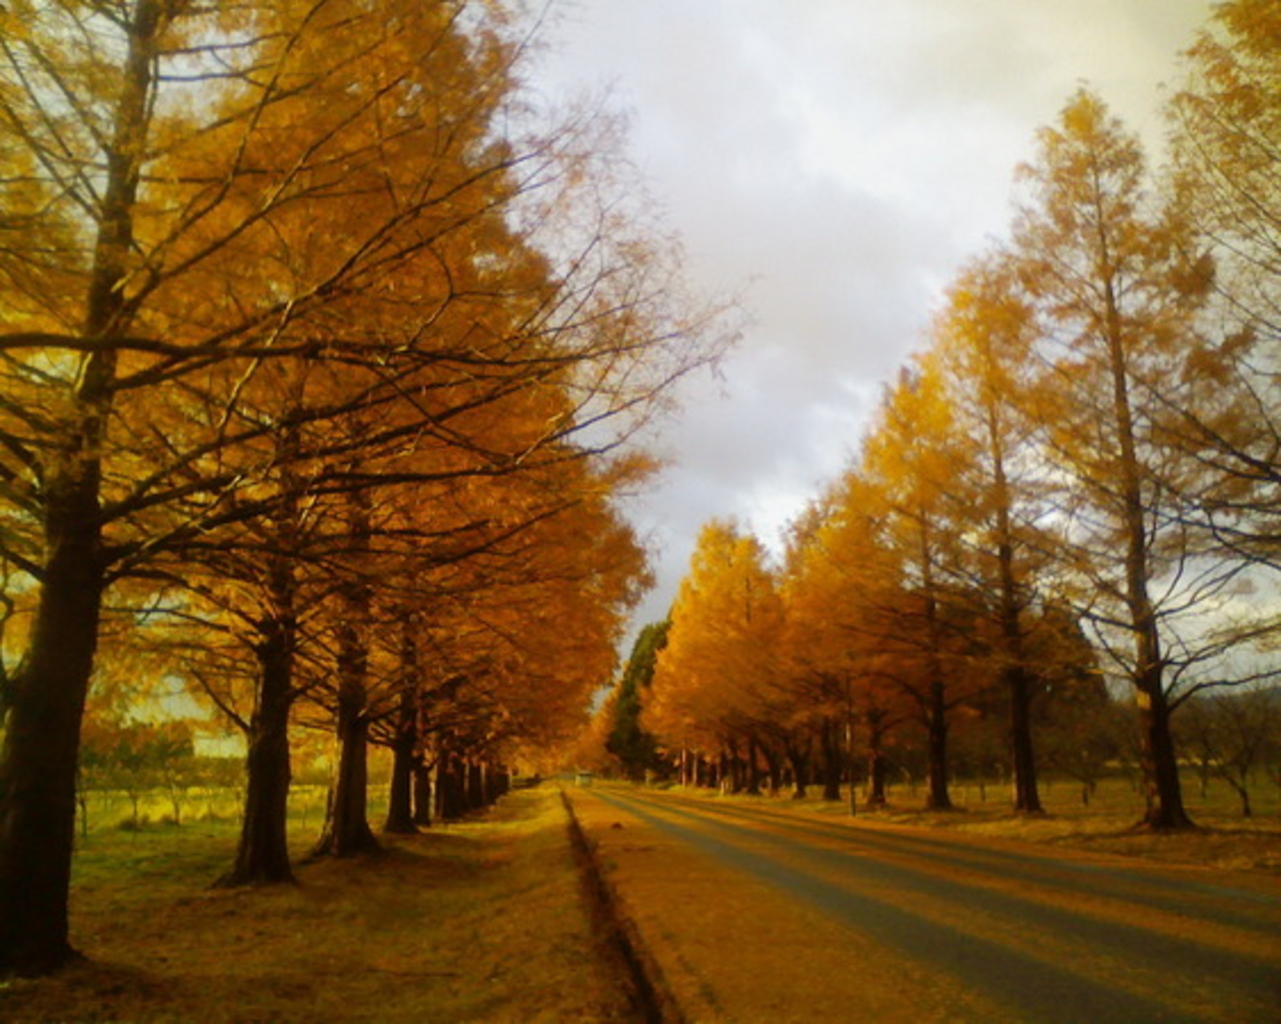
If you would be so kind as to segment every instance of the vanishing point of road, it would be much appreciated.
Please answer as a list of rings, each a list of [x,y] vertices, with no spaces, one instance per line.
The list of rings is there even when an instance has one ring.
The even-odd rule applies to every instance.
[[[743,1021],[1033,1021],[1038,1022],[1281,1021],[1281,885],[1266,873],[1152,866],[1122,858],[793,812],[789,809],[619,787],[572,791],[569,798],[642,959],[685,1019]]]

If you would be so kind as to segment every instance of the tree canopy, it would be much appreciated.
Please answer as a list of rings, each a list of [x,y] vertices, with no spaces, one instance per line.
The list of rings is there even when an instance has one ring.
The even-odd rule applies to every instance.
[[[14,3],[0,9],[0,554],[7,612],[0,706],[7,730],[0,760],[0,971],[47,969],[67,959],[66,906],[79,727],[105,614],[189,632],[185,649],[211,648],[214,660],[186,659],[249,733],[249,798],[235,879],[287,877],[283,830],[290,715],[303,693],[355,727],[352,750],[381,707],[376,625],[394,613],[380,582],[424,597],[505,592],[514,602],[490,612],[468,605],[490,651],[465,658],[483,674],[544,676],[539,715],[523,687],[490,688],[473,669],[469,681],[511,733],[573,717],[586,685],[551,661],[605,672],[619,615],[642,577],[639,554],[609,506],[613,489],[636,482],[640,463],[620,449],[667,402],[670,383],[712,358],[726,335],[717,307],[688,298],[678,250],[623,193],[615,124],[585,111],[540,115],[519,87],[531,26],[507,4],[261,0],[229,6],[158,0],[98,4]],[[546,624],[565,599],[589,622],[576,651]],[[250,683],[240,713],[231,706],[224,668]],[[511,628],[512,607],[532,608],[535,592],[548,606]]]

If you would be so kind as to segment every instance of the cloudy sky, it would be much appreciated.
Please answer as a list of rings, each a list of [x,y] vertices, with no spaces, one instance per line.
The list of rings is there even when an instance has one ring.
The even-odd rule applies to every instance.
[[[547,38],[538,85],[552,95],[609,88],[614,106],[631,118],[629,151],[687,247],[691,278],[713,290],[741,290],[752,321],[723,368],[723,379],[686,382],[684,413],[661,438],[663,453],[674,461],[657,488],[630,511],[654,549],[658,586],[638,614],[639,623],[663,617],[686,567],[700,525],[713,516],[732,516],[776,549],[785,524],[847,464],[885,382],[914,347],[959,265],[1007,228],[1014,167],[1032,156],[1035,129],[1051,123],[1079,83],[1089,83],[1154,152],[1161,142],[1161,85],[1178,83],[1177,56],[1210,14],[1209,0],[565,0]]]

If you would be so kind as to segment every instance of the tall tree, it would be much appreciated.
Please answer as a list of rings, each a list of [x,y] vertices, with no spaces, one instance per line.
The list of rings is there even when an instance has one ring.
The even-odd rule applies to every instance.
[[[551,442],[591,429],[583,456],[628,438],[674,379],[709,355],[696,340],[709,321],[683,301],[670,254],[607,202],[609,165],[590,151],[603,135],[581,117],[538,131],[514,100],[514,63],[525,49],[502,4],[257,0],[229,7],[165,0],[106,4],[9,4],[0,13],[0,189],[8,204],[0,253],[0,373],[0,487],[5,507],[0,542],[16,588],[37,595],[25,652],[0,686],[7,723],[0,763],[0,973],[51,970],[70,956],[66,920],[79,728],[107,584],[248,519],[285,516],[299,494],[277,484],[288,459],[306,495],[335,493],[424,476],[425,470],[395,465],[398,453],[429,447],[449,454],[443,473],[485,475],[526,469]],[[483,427],[504,398],[561,390],[563,411],[497,447]],[[321,425],[395,407],[360,443],[378,456],[362,470],[318,438]],[[287,607],[261,643],[265,676],[287,678],[295,652]],[[258,701],[270,724],[273,771],[287,763],[286,699]],[[280,594],[289,592],[287,550],[278,548]],[[292,427],[299,443],[279,444]]]
[[[1196,256],[1188,223],[1173,209],[1154,209],[1144,190],[1144,160],[1139,144],[1108,112],[1098,97],[1083,89],[1067,104],[1057,125],[1041,131],[1038,160],[1022,170],[1030,195],[1014,226],[1025,284],[1036,303],[1047,386],[1041,392],[1049,456],[1065,485],[1059,503],[1065,578],[1076,583],[1075,597],[1115,667],[1134,687],[1139,705],[1148,826],[1177,829],[1191,825],[1183,804],[1170,721],[1180,677],[1209,653],[1187,654],[1194,637],[1178,620],[1191,609],[1202,614],[1215,595],[1226,595],[1241,571],[1187,515],[1209,470],[1174,439],[1167,406],[1153,397],[1194,376],[1193,365],[1203,348],[1193,329],[1194,315],[1203,304],[1211,277],[1207,263]]]
[[[928,807],[943,810],[953,807],[949,794],[947,744],[950,713],[985,683],[983,677],[968,670],[973,661],[975,597],[961,565],[968,557],[966,542],[950,513],[958,501],[965,505],[974,496],[966,488],[973,475],[966,468],[973,458],[972,447],[959,431],[936,359],[928,356],[902,370],[895,386],[887,389],[876,420],[866,439],[860,470],[879,511],[880,542],[892,551],[899,584],[889,590],[879,616],[887,649],[902,666],[895,678],[914,702],[927,737]]]
[[[949,293],[948,302],[934,329],[934,347],[959,427],[972,437],[975,449],[966,464],[973,476],[953,519],[955,529],[973,533],[974,584],[993,597],[984,609],[995,627],[993,668],[1000,677],[1010,703],[1009,735],[1014,769],[1014,807],[1021,812],[1040,812],[1032,729],[1033,670],[1028,653],[1030,620],[1026,612],[1034,599],[1032,570],[1039,559],[1031,526],[1041,509],[1035,501],[1036,468],[1031,446],[1036,432],[1017,400],[1031,391],[1031,352],[1035,329],[1030,308],[1019,294],[1009,259],[995,255],[967,266]]]
[[[1195,223],[1201,238],[1211,243],[1217,263],[1215,286],[1239,324],[1274,342],[1281,336],[1281,302],[1274,283],[1281,274],[1281,142],[1281,63],[1276,44],[1281,32],[1281,12],[1267,0],[1231,0],[1217,5],[1211,21],[1185,55],[1186,80],[1169,105],[1172,139],[1171,182]]]

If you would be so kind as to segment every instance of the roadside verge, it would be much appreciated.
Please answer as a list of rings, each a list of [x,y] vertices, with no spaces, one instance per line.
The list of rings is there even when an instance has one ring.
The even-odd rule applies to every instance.
[[[622,909],[618,893],[608,880],[598,856],[597,845],[588,837],[581,824],[573,802],[563,788],[561,796],[568,818],[568,828],[572,847],[581,871],[592,917],[610,954],[620,965],[629,981],[636,1004],[649,1024],[683,1024],[686,1019],[664,978],[661,969],[647,948],[635,924]]]

